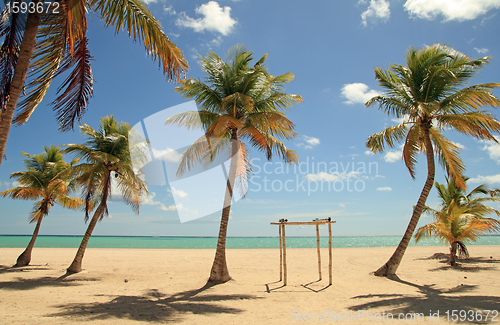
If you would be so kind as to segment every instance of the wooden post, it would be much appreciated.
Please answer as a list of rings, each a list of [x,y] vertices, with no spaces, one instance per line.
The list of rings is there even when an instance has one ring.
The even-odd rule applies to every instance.
[[[284,224],[280,226],[284,227],[283,228],[282,230],[283,242],[283,261],[284,279],[284,286],[288,285],[287,284],[287,274],[286,255],[286,243],[285,228],[285,224]]]
[[[282,231],[281,229],[282,225],[279,225],[279,236],[280,254],[280,281],[284,280],[283,279],[283,258],[282,241]]]
[[[321,268],[321,264],[320,247],[320,243],[319,230],[319,226],[320,225],[316,224],[316,228],[317,244],[318,263],[319,280],[322,280]]]
[[[332,237],[331,226],[331,222],[328,223],[329,237],[329,284],[332,285]]]

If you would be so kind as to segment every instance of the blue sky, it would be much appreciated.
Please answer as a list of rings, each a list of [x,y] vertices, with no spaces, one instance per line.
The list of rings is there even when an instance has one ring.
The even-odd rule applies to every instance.
[[[272,74],[295,73],[295,80],[287,85],[287,92],[301,95],[304,101],[290,110],[287,117],[295,123],[299,137],[285,144],[299,155],[301,165],[285,169],[277,158],[265,166],[265,157],[252,149],[254,171],[246,197],[233,204],[228,231],[228,236],[276,236],[278,230],[268,223],[284,218],[295,221],[308,221],[314,218],[332,217],[338,223],[332,228],[336,236],[377,235],[399,235],[404,232],[426,176],[425,158],[419,157],[416,180],[412,180],[401,158],[400,148],[375,155],[366,153],[365,142],[367,136],[397,122],[374,107],[366,108],[363,103],[383,90],[375,82],[373,69],[394,63],[403,64],[407,48],[443,43],[474,58],[492,56],[491,62],[473,79],[473,83],[500,82],[500,46],[496,37],[500,29],[500,0],[444,0],[440,1],[424,0],[319,1],[315,2],[246,0],[234,1],[147,0],[149,7],[173,42],[182,50],[191,65],[187,77],[204,78],[199,66],[199,56],[213,50],[224,58],[228,49],[239,43],[254,51],[256,60],[268,52],[267,67]],[[88,34],[94,78],[94,95],[82,122],[96,128],[101,117],[112,114],[117,119],[134,125],[151,115],[187,101],[173,91],[175,84],[167,82],[155,62],[147,56],[142,45],[129,39],[124,32],[114,36],[114,29],[105,29],[99,18],[92,14]],[[150,197],[144,198],[139,215],[135,215],[123,202],[114,199],[109,205],[110,217],[97,224],[94,235],[217,236],[221,211],[181,224],[173,197],[189,200],[190,196],[166,185],[150,185]],[[40,154],[44,145],[84,142],[78,130],[60,134],[50,105],[60,80],[55,80],[47,96],[26,125],[12,128],[6,152],[7,158],[0,167],[0,191],[12,187],[10,173],[23,169],[21,152]],[[467,167],[467,175],[472,178],[470,186],[484,182],[500,188],[500,145],[478,141],[449,131],[447,136],[462,147],[461,156]],[[1,198],[0,234],[31,234],[34,226],[27,219],[34,203]],[[86,228],[82,214],[53,206],[39,233],[82,235]],[[297,236],[314,235],[314,229],[290,226],[286,234]],[[433,189],[427,202],[431,206],[437,206],[436,193]],[[212,196],[217,191],[208,184],[199,184]],[[444,182],[443,170],[438,167],[436,181]],[[422,217],[420,225],[430,222],[429,217]]]

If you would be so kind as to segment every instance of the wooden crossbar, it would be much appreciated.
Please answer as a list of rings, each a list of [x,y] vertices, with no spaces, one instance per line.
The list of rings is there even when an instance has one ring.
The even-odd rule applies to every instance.
[[[319,229],[319,225],[328,224],[329,238],[329,285],[333,284],[332,283],[332,237],[331,224],[337,222],[331,220],[331,217],[326,219],[314,219],[313,221],[303,222],[289,222],[285,219],[280,219],[279,222],[272,222],[271,225],[279,225],[280,258],[280,282],[282,279],[285,287],[287,284],[287,277],[286,254],[285,227],[285,225],[316,225],[317,246],[318,264],[319,280],[322,280],[321,267],[320,244]]]

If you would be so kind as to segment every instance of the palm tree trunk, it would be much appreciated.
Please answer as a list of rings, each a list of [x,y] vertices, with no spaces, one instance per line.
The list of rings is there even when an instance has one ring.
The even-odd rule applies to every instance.
[[[84,254],[89,240],[95,227],[103,212],[106,206],[110,183],[110,173],[108,173],[104,181],[105,185],[104,187],[101,201],[91,220],[84,236],[78,250],[72,263],[67,269],[67,274],[77,273],[82,271],[82,263]]]
[[[222,283],[229,281],[231,278],[228,271],[226,260],[225,249],[227,229],[233,193],[233,186],[235,182],[236,170],[237,162],[238,142],[235,131],[233,130],[232,140],[231,161],[224,201],[217,245],[216,252],[212,268],[210,273],[209,282]]]
[[[15,267],[19,267],[29,265],[29,264],[31,260],[31,253],[38,235],[40,227],[43,218],[43,214],[38,220],[34,231],[31,239],[27,247],[23,253],[18,257],[16,262]]]
[[[435,169],[434,154],[432,145],[429,134],[429,128],[425,128],[424,135],[428,168],[428,172],[426,181],[416,205],[413,211],[411,218],[404,235],[394,253],[388,261],[374,273],[377,276],[386,276],[395,275],[396,271],[399,266],[420,218],[427,198],[432,188],[435,176]]]
[[[40,13],[36,12],[28,15],[22,41],[20,47],[20,51],[13,77],[9,94],[10,97],[6,106],[6,109],[0,115],[0,166],[5,154],[6,145],[8,138],[15,110],[23,88],[25,83],[26,76],[30,65],[30,62],[36,42],[36,38],[40,17]],[[36,2],[40,2],[44,0],[39,0]]]
[[[457,242],[453,242],[451,245],[450,250],[450,258],[449,262],[451,266],[457,265],[456,264],[456,260],[457,244],[458,244]]]

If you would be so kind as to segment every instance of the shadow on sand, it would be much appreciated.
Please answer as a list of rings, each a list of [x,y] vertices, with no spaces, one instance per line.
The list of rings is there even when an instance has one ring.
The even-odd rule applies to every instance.
[[[180,292],[170,295],[165,294],[155,289],[150,290],[146,294],[139,296],[128,296],[124,295],[108,297],[115,297],[106,302],[80,303],[68,304],[57,306],[61,311],[49,316],[79,317],[84,321],[114,318],[130,319],[139,321],[158,322],[175,322],[181,320],[183,313],[204,314],[236,314],[242,312],[242,309],[234,308],[218,304],[218,302],[243,300],[250,299],[258,299],[259,297],[250,295],[238,294],[231,295],[201,294],[216,284],[210,282],[199,289]]]
[[[351,297],[355,300],[370,299],[368,302],[350,306],[349,309],[354,311],[361,310],[382,309],[387,313],[392,313],[395,318],[401,313],[406,314],[423,314],[425,322],[431,320],[429,315],[432,311],[433,315],[439,311],[439,319],[447,321],[445,312],[455,310],[493,310],[497,310],[500,303],[500,297],[496,296],[483,296],[471,295],[465,294],[474,291],[476,286],[472,285],[464,285],[458,286],[448,289],[440,289],[434,288],[435,284],[429,285],[419,285],[403,280],[396,276],[389,279],[401,284],[417,288],[421,295],[415,296],[410,296],[406,294],[374,294]],[[480,324],[489,323],[491,319],[491,314],[489,321],[468,321],[471,323],[478,323]],[[376,301],[372,298],[379,298]]]

